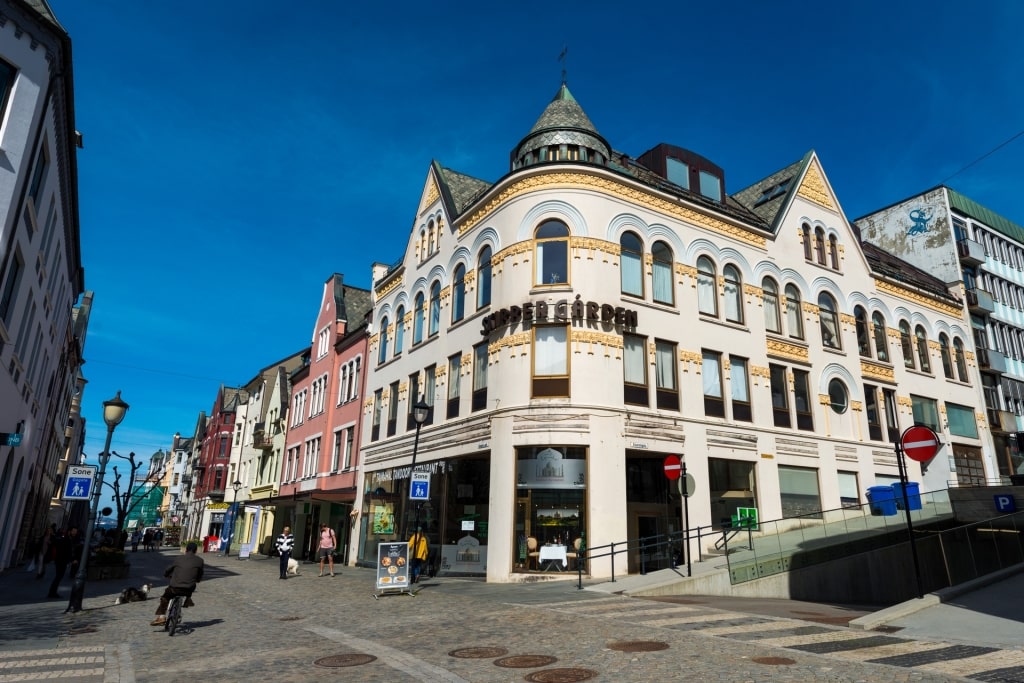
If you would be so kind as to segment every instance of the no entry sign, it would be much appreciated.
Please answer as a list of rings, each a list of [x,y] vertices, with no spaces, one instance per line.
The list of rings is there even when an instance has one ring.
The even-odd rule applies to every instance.
[[[680,478],[682,471],[682,466],[680,457],[676,455],[668,455],[664,460],[664,470],[666,477],[670,480],[676,480]]]
[[[935,433],[930,427],[915,425],[905,430],[901,438],[901,445],[906,456],[913,460],[920,462],[926,462],[935,456],[939,445],[938,439]]]

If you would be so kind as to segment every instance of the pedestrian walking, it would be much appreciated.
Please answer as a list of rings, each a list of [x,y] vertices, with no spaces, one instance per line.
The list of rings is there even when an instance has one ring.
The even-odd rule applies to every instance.
[[[131,536],[131,542],[132,552],[137,552],[139,544],[142,540],[142,534],[140,530],[136,528],[133,532]]]
[[[428,544],[426,536],[423,533],[422,527],[418,527],[413,535],[409,538],[409,548],[410,564],[412,575],[410,579],[411,584],[418,583],[418,579],[428,557]]]
[[[54,559],[55,575],[50,585],[47,597],[52,598],[60,598],[58,588],[70,566],[72,577],[77,571],[83,546],[76,526],[59,534],[53,542],[55,549]]]
[[[275,546],[279,554],[280,560],[280,579],[287,579],[287,574],[288,566],[294,544],[294,539],[289,526],[285,526],[276,541]]]
[[[327,524],[321,524],[320,531],[320,538],[318,546],[318,550],[320,569],[319,577],[324,576],[324,570],[325,560],[329,561],[329,566],[330,576],[335,576],[334,565],[334,554],[336,547],[336,538],[334,530],[330,528]]]
[[[151,529],[147,529],[143,536],[143,544],[146,551],[153,551],[153,532]]]

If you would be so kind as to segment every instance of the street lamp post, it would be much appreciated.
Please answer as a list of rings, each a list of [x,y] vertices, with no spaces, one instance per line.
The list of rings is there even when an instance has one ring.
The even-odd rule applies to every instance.
[[[95,528],[97,513],[106,466],[110,457],[110,448],[113,434],[115,429],[123,420],[129,408],[128,404],[121,399],[121,393],[119,390],[115,397],[103,402],[103,419],[107,426],[107,431],[105,443],[103,450],[99,455],[99,468],[93,492],[86,532],[83,539],[83,547],[78,569],[71,589],[68,606],[65,612],[70,611],[74,613],[82,610],[90,548],[90,541]]]
[[[227,530],[225,547],[224,552],[224,557],[229,555],[231,541],[235,532],[238,510],[238,492],[242,486],[242,482],[237,480],[231,484],[234,492],[233,502],[231,508],[228,512],[229,516],[229,527]]]
[[[415,468],[418,448],[418,444],[421,427],[429,415],[430,407],[421,399],[412,408],[413,417],[416,427],[410,472],[410,493],[411,495],[412,478],[412,474]],[[412,559],[418,559],[415,557],[420,538],[420,533],[419,522],[420,518],[421,502],[417,500],[415,510],[414,532],[416,535],[411,549]],[[403,515],[403,529],[401,537],[402,539],[406,538],[406,532],[405,523],[407,516]]]

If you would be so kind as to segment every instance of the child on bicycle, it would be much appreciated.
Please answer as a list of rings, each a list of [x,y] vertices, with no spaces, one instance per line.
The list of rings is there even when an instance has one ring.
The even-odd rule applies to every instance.
[[[190,600],[198,582],[202,579],[204,568],[204,560],[196,555],[197,547],[196,543],[188,543],[184,554],[178,556],[165,570],[164,576],[170,577],[169,584],[161,597],[156,612],[156,617],[150,624],[155,626],[162,625],[167,621],[165,616],[169,602],[176,596],[181,595],[186,597],[184,606],[189,607],[195,604]]]

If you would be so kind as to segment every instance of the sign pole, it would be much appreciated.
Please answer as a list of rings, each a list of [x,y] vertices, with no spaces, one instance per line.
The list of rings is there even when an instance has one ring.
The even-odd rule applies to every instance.
[[[907,468],[904,457],[903,437],[896,445],[897,464],[901,485],[906,520],[918,594],[919,599],[923,599],[923,589],[919,561],[913,528],[907,487],[908,481]]]
[[[688,503],[689,492],[685,461],[682,464],[681,488],[683,495],[684,532],[683,545],[687,566],[687,576],[691,578],[692,574],[691,552],[688,546],[689,540]]]

